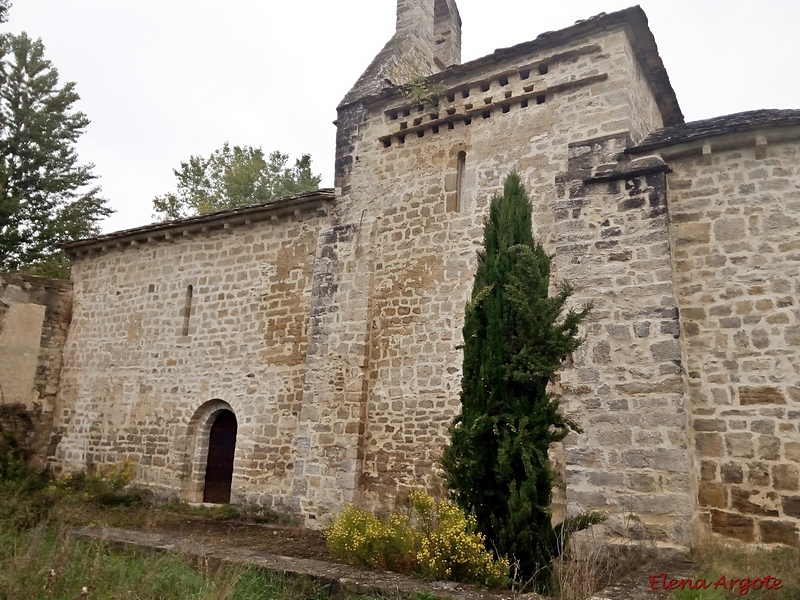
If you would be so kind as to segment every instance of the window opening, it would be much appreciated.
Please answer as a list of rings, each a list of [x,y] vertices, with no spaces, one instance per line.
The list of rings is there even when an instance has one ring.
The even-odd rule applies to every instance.
[[[193,290],[193,286],[189,285],[186,292],[185,305],[183,311],[183,325],[182,336],[185,337],[189,335],[189,326],[192,304]]]
[[[463,190],[465,174],[466,152],[461,150],[457,155],[456,170],[456,192],[454,197],[449,198],[447,209],[448,212],[458,212],[461,210],[463,194]]]

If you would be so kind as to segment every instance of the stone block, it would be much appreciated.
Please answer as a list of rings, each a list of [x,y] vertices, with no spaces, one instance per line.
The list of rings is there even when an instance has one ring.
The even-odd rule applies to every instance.
[[[711,431],[723,432],[727,431],[727,426],[725,421],[721,419],[694,419],[694,430],[700,432],[713,432]]]
[[[686,451],[666,448],[657,448],[653,449],[645,449],[625,450],[622,454],[622,465],[629,468],[645,468],[675,472],[686,472],[688,468],[688,459]]]
[[[647,338],[650,334],[650,321],[642,321],[644,322],[634,323],[633,327],[636,338]]]
[[[741,218],[719,218],[714,223],[714,233],[716,241],[737,241],[745,238],[745,221]]]
[[[776,461],[780,459],[781,440],[775,436],[765,435],[758,435],[758,458],[762,460]]]
[[[773,434],[775,431],[775,425],[774,421],[768,420],[754,420],[750,425],[750,431],[757,433],[766,434]]]
[[[773,492],[765,492],[734,487],[730,489],[731,501],[731,508],[736,510],[742,513],[763,516],[778,516],[777,501],[777,495]]]
[[[747,464],[747,483],[751,485],[762,486],[768,486],[770,483],[769,465],[765,463],[758,462]]]
[[[770,386],[755,387],[747,386],[743,386],[738,389],[740,404],[745,405],[776,404],[786,404],[786,400],[781,392],[777,388]]]
[[[659,361],[680,360],[681,356],[680,344],[678,340],[674,339],[660,342],[651,345],[650,350],[654,359]]]
[[[736,457],[751,458],[755,456],[753,435],[749,433],[730,433],[725,436],[725,445],[730,456]]]
[[[722,436],[718,433],[699,433],[695,435],[695,448],[699,457],[723,457],[723,451]]]
[[[678,246],[684,245],[707,244],[710,240],[710,224],[704,223],[688,223],[676,229],[676,242]]]
[[[723,508],[727,508],[728,502],[728,491],[726,487],[720,484],[705,482],[701,482],[698,489],[698,501],[700,506],[704,507]]]
[[[672,515],[672,516],[681,515],[688,516],[691,512],[690,499],[686,496],[682,494],[677,494],[662,491],[652,494],[630,494],[625,496],[621,503],[625,510],[640,514],[657,515],[655,516]]]
[[[751,542],[755,541],[755,525],[753,519],[738,514],[716,510],[711,510],[711,526],[712,532],[728,537],[740,540],[746,542]]]
[[[632,490],[640,492],[653,492],[659,490],[659,485],[657,479],[653,475],[646,473],[629,472],[625,475],[626,485]]]
[[[798,527],[793,523],[785,521],[773,521],[763,520],[758,523],[760,537],[760,541],[764,543],[776,543],[790,545],[796,545],[800,539],[798,532]]]
[[[612,473],[604,471],[590,471],[585,474],[588,482],[593,485],[598,487],[619,486],[623,486],[625,477],[622,473]]]
[[[788,395],[790,400],[794,403],[800,404],[800,386],[788,386],[787,389]]]
[[[680,315],[681,319],[686,320],[690,320],[701,321],[706,319],[706,312],[704,308],[700,307],[686,307],[680,309]]]
[[[721,478],[724,483],[743,483],[743,466],[739,463],[726,463],[721,466]]]
[[[800,519],[800,496],[788,496],[782,498],[782,508],[785,515],[796,519]]]
[[[800,442],[787,442],[784,446],[784,451],[786,460],[795,462],[800,463]]]
[[[717,462],[708,460],[701,461],[700,474],[701,480],[708,481],[714,481],[717,477]]]
[[[800,468],[792,464],[782,464],[773,466],[772,471],[772,479],[774,488],[778,490],[797,491],[800,487]]]

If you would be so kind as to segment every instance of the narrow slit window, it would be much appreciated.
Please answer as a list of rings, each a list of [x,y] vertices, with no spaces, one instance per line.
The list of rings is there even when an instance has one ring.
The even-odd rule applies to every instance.
[[[182,336],[186,338],[189,334],[189,328],[192,305],[193,290],[193,286],[189,285],[186,292],[185,305],[183,311],[183,323]]]
[[[448,212],[459,212],[463,204],[463,192],[465,175],[466,151],[461,151],[457,154],[456,175],[456,192],[454,202],[448,208]]]

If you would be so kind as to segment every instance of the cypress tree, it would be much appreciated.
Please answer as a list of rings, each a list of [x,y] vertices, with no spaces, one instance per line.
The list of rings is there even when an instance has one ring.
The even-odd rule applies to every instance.
[[[561,526],[553,530],[549,508],[554,475],[548,456],[548,447],[579,428],[558,411],[558,400],[546,389],[564,359],[582,343],[577,331],[591,307],[564,312],[565,305],[573,290],[567,282],[561,283],[554,297],[548,297],[551,259],[532,236],[531,204],[516,172],[505,180],[503,195],[493,198],[484,227],[484,245],[478,256],[478,264],[471,299],[466,308],[463,338],[462,412],[451,425],[451,443],[445,450],[443,462],[446,484],[457,504],[476,515],[479,530],[486,536],[488,545],[517,564],[517,575],[540,590],[548,588],[550,560],[560,549]],[[588,525],[585,516],[580,525]]]

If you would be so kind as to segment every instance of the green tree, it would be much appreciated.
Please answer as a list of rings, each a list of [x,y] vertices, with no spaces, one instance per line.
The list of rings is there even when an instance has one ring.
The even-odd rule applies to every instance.
[[[311,174],[311,156],[304,155],[296,161],[294,167],[287,167],[288,155],[275,151],[265,158],[262,148],[231,146],[226,142],[221,149],[214,151],[209,157],[191,156],[188,162],[182,162],[180,169],[172,169],[178,181],[177,191],[158,196],[153,200],[154,218],[161,220],[176,219],[231,208],[261,203],[280,197],[318,189],[321,177]]]
[[[579,431],[577,425],[559,413],[558,399],[546,390],[563,360],[581,344],[577,329],[592,307],[588,305],[578,312],[564,308],[573,290],[567,282],[561,283],[554,297],[548,297],[551,260],[532,236],[531,205],[517,174],[511,173],[505,181],[504,195],[493,198],[484,228],[484,245],[478,256],[478,264],[471,299],[465,310],[463,374],[461,395],[462,411],[451,427],[451,444],[445,449],[443,464],[447,486],[459,506],[475,514],[480,531],[486,536],[488,544],[518,567],[517,575],[541,590],[548,588],[550,559],[560,551],[560,538],[569,529],[597,519],[591,515],[552,529],[550,508],[551,490],[555,476],[548,457],[549,444],[562,440],[571,431]]]
[[[23,33],[18,35],[6,34],[0,36],[2,51],[0,89],[0,269],[10,271],[23,270],[46,276],[69,277],[69,261],[57,245],[99,233],[98,222],[112,212],[100,195],[100,188],[92,185],[97,178],[92,172],[94,164],[79,165],[75,144],[89,122],[86,116],[72,107],[79,98],[72,81],[60,86],[57,71],[45,57],[42,40],[33,40]]]

